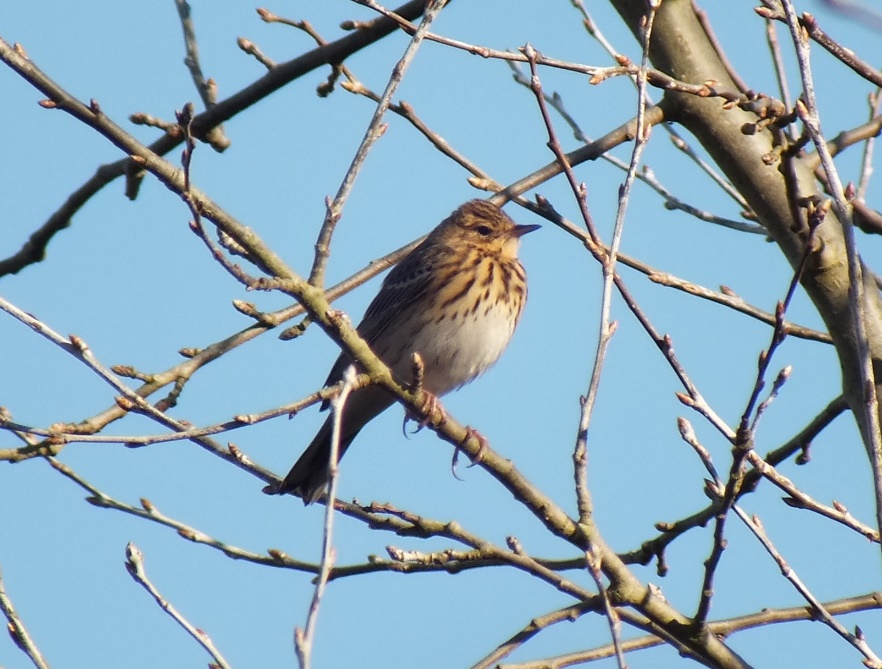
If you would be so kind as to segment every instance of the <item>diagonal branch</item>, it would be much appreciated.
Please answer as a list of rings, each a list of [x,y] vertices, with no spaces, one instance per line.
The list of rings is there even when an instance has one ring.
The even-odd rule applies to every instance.
[[[159,591],[147,576],[144,565],[143,554],[137,546],[130,542],[126,547],[126,561],[125,566],[131,577],[149,593],[160,607],[164,611],[174,620],[209,653],[218,669],[231,669],[229,664],[206,633],[189,622]]]
[[[278,64],[273,70],[243,89],[194,117],[192,127],[194,136],[204,140],[215,127],[232,118],[285,85],[324,65],[339,63],[358,51],[382,39],[397,29],[397,23],[385,17],[380,17],[372,21],[360,24],[357,30],[348,35],[326,45],[320,46],[290,61]],[[41,261],[45,256],[47,246],[56,233],[70,225],[72,217],[103,187],[137,166],[128,157],[99,167],[95,175],[74,192],[64,203],[29,239],[22,249],[0,262],[0,276],[17,273],[26,266]],[[150,144],[150,150],[157,155],[164,155],[182,143],[183,136],[167,134]],[[425,0],[411,0],[395,10],[398,15],[410,19],[419,17],[425,8]],[[4,42],[4,48],[0,50],[0,60],[11,65],[10,52],[25,58],[22,47],[12,50]],[[126,193],[132,200],[138,195],[136,188]]]
[[[13,641],[29,658],[37,669],[49,669],[49,665],[46,661],[37,645],[31,637],[24,624],[15,609],[6,591],[1,572],[0,574],[0,611],[7,620],[7,629]]]

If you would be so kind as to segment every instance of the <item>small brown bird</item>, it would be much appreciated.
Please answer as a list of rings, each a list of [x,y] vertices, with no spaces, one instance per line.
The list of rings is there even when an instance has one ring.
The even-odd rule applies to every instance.
[[[360,335],[397,378],[405,382],[412,376],[412,353],[419,352],[424,365],[423,390],[439,397],[469,382],[493,365],[507,346],[519,319],[527,297],[526,272],[517,257],[520,237],[540,227],[536,225],[517,225],[497,207],[483,200],[472,200],[459,207],[389,273],[357,329]],[[328,480],[332,418],[328,418],[275,492],[280,494],[292,492],[308,504],[320,498]],[[367,386],[351,393],[341,415],[340,458],[362,428],[394,402],[393,395],[380,386]],[[325,385],[337,384],[352,361],[345,352],[335,361]]]

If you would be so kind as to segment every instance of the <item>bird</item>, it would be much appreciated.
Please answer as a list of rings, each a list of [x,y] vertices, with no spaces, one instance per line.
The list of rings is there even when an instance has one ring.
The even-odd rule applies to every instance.
[[[428,234],[427,238],[392,269],[366,311],[357,331],[402,384],[413,378],[413,353],[419,353],[423,367],[422,387],[433,400],[476,379],[497,361],[509,342],[520,319],[527,297],[526,273],[517,256],[521,237],[541,226],[516,224],[504,211],[488,201],[477,199],[462,204]],[[329,416],[282,482],[271,492],[295,494],[307,505],[320,499],[328,481],[333,416]],[[396,401],[392,393],[376,384],[352,391],[342,409],[338,460],[364,426]],[[344,351],[332,367],[324,386],[337,384],[353,361]],[[330,403],[327,399],[321,407],[326,410]]]

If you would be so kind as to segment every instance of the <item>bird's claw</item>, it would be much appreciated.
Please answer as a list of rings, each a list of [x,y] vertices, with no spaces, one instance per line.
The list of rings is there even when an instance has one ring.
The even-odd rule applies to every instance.
[[[456,446],[454,450],[451,462],[451,472],[453,477],[460,481],[464,480],[457,474],[456,467],[457,466],[460,452],[460,447]]]
[[[488,442],[486,438],[477,431],[469,426],[466,426],[466,434],[462,441],[455,448],[451,463],[451,471],[454,477],[461,480],[456,471],[456,467],[462,447],[472,438],[478,439],[479,447],[477,452],[468,467],[469,468],[473,467],[481,462],[486,451]]]
[[[410,420],[417,422],[417,426],[411,434],[416,434],[427,426],[431,420],[432,414],[437,411],[440,413],[439,427],[445,423],[447,419],[446,413],[439,401],[437,396],[424,390],[424,400],[418,412],[412,412],[406,409],[402,429],[407,437],[406,426]]]
[[[410,434],[407,430],[407,424],[413,419],[406,413],[405,413],[402,424],[402,432],[405,438],[410,439]],[[419,429],[418,427],[413,433],[415,434]]]

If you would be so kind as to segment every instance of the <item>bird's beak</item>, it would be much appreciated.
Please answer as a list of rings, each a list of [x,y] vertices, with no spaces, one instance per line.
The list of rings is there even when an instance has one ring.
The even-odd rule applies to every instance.
[[[533,231],[538,230],[541,226],[537,224],[532,224],[528,225],[516,225],[514,229],[511,233],[514,238],[519,238]]]

